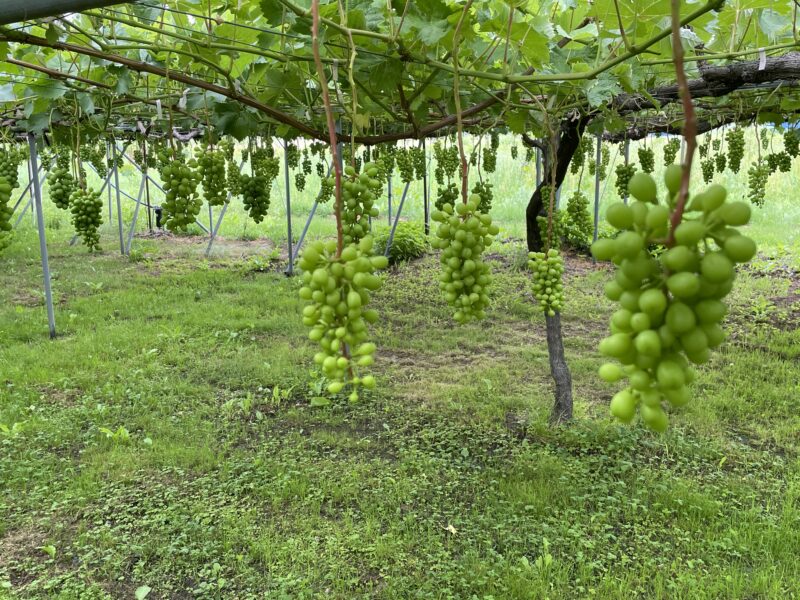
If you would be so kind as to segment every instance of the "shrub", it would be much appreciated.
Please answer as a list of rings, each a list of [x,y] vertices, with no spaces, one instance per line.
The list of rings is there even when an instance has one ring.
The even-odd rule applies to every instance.
[[[422,257],[428,249],[429,244],[424,232],[423,224],[411,222],[399,222],[394,235],[389,256],[389,263],[393,264]],[[373,229],[375,244],[375,252],[383,252],[389,239],[391,228],[384,226]]]

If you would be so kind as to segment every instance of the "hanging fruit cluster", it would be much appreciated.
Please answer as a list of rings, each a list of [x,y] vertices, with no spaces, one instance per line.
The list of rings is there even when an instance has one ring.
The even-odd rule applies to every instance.
[[[12,191],[17,188],[19,184],[18,177],[19,166],[25,155],[15,147],[12,146],[0,149],[0,177],[5,179],[6,183],[11,186]]]
[[[286,158],[289,169],[295,169],[299,164],[301,156],[300,150],[298,148],[295,144],[287,141],[285,146]]]
[[[371,236],[366,236],[359,243],[346,245],[338,257],[336,241],[317,241],[308,245],[299,262],[303,272],[303,286],[299,292],[300,298],[308,302],[303,311],[303,323],[310,328],[309,338],[320,344],[320,350],[313,358],[330,382],[327,389],[330,394],[339,394],[348,384],[354,387],[348,398],[354,402],[359,399],[358,388],[373,389],[376,381],[372,375],[362,375],[359,369],[371,366],[374,362],[375,344],[368,342],[367,325],[376,322],[379,316],[375,309],[368,309],[370,294],[381,287],[382,281],[375,273],[389,264],[385,256],[371,256],[373,241]]]
[[[620,164],[615,167],[616,180],[615,185],[620,198],[627,198],[629,181],[636,171],[635,165],[631,163],[627,164]]]
[[[735,229],[749,222],[751,208],[744,202],[726,202],[726,191],[721,185],[712,185],[691,198],[674,232],[674,244],[656,260],[646,248],[667,238],[681,180],[681,166],[673,165],[667,168],[665,179],[668,195],[666,204],[658,203],[656,183],[650,175],[636,174],[630,183],[630,192],[638,200],[630,205],[614,204],[607,211],[608,222],[620,231],[615,239],[601,239],[593,244],[592,251],[597,260],[612,260],[617,267],[615,278],[606,284],[605,293],[609,299],[619,302],[620,308],[611,317],[611,335],[600,343],[600,353],[623,364],[606,363],[598,371],[603,380],[612,382],[627,378],[628,386],[613,397],[610,412],[620,420],[630,422],[638,410],[643,422],[656,431],[664,431],[669,423],[662,402],[677,406],[685,405],[693,397],[688,385],[696,378],[688,363],[700,364],[709,361],[710,351],[724,342],[725,334],[719,323],[728,311],[723,300],[732,288],[735,275],[734,264],[748,262],[756,252],[755,243]]]
[[[4,177],[0,177],[0,253],[11,244],[12,230],[11,218],[13,213],[13,209],[10,205],[13,188]]]
[[[162,165],[159,171],[165,193],[165,201],[162,206],[164,226],[171,232],[186,231],[187,227],[194,222],[202,207],[202,201],[196,193],[196,189],[199,181],[197,172],[187,164],[184,158],[179,155],[171,160],[169,155],[165,151],[158,162]]]
[[[466,204],[459,203],[454,210],[453,205],[445,204],[442,211],[433,211],[432,218],[440,224],[431,246],[442,250],[440,257],[443,272],[440,278],[440,287],[447,301],[455,310],[453,317],[458,323],[465,323],[474,319],[483,319],[489,299],[488,290],[491,280],[489,268],[482,259],[483,252],[500,229],[492,223],[491,216],[479,210],[480,196],[472,195]]]
[[[770,174],[774,174],[776,171],[787,172],[791,171],[791,156],[785,151],[774,153],[770,153],[766,155],[765,160],[769,169]]]
[[[72,216],[72,222],[76,232],[90,252],[100,250],[99,242],[100,238],[98,230],[102,222],[102,215],[103,203],[100,193],[95,191],[91,188],[87,189],[76,188],[70,198],[70,208]]]
[[[664,165],[668,166],[674,163],[678,153],[680,149],[680,139],[675,137],[671,137],[665,144],[663,150],[663,155]]]
[[[211,206],[221,206],[228,202],[226,186],[226,162],[225,153],[219,149],[215,149],[210,145],[196,148],[196,155],[197,173],[201,182],[206,202]]]
[[[589,211],[589,198],[579,190],[576,190],[568,200],[566,209],[567,213],[566,225],[564,235],[567,242],[571,247],[579,249],[586,248],[587,241],[591,239],[593,232],[593,221]]]
[[[577,174],[584,165],[585,164],[587,155],[591,155],[593,144],[591,139],[586,137],[582,137],[574,154],[570,164],[570,169],[572,174]],[[529,146],[528,151],[532,154],[533,150]]]
[[[713,178],[715,170],[715,162],[714,157],[709,156],[701,161],[701,168],[703,180],[707,184],[711,182]]]
[[[427,170],[425,149],[420,146],[409,148],[416,180],[422,180],[426,174]]]
[[[655,158],[653,148],[640,147],[637,151],[639,161],[642,171],[646,173],[652,173],[655,165]]]
[[[442,211],[445,204],[449,204],[454,205],[457,201],[459,197],[460,191],[455,183],[450,183],[446,186],[437,187],[437,197],[435,201],[435,209]]]
[[[471,192],[473,196],[477,195],[480,199],[478,207],[478,211],[482,213],[487,214],[491,211],[493,199],[493,185],[487,181],[477,181]]]
[[[563,287],[562,278],[564,267],[563,258],[558,250],[552,248],[545,252],[529,252],[528,268],[533,272],[532,292],[543,313],[551,317],[555,316],[556,312],[560,312],[563,306]]]
[[[744,134],[744,130],[737,127],[726,132],[725,138],[728,150],[728,166],[734,174],[739,172],[741,163],[744,156],[745,145]]]
[[[265,177],[261,175],[255,175],[251,176],[245,174],[240,177],[240,189],[243,200],[244,208],[252,219],[257,223],[261,223],[267,213],[270,203],[271,182],[268,183]]]
[[[301,170],[295,173],[295,184],[299,192],[305,189],[306,180],[307,176],[311,174],[312,170],[312,163],[307,150],[304,150],[301,166]]]
[[[369,233],[369,224],[368,217],[377,217],[379,213],[377,206],[373,206],[378,192],[382,185],[379,179],[377,166],[373,163],[367,163],[363,172],[359,174],[354,167],[350,166],[345,167],[342,183],[342,210],[343,238],[345,244],[357,243]]]
[[[70,198],[76,186],[76,182],[70,171],[70,159],[69,155],[66,151],[62,151],[57,155],[55,168],[51,170],[47,178],[47,182],[49,187],[50,198],[59,209],[65,209],[69,208]]]
[[[85,156],[96,172],[99,177],[103,180],[108,174],[108,167],[106,159],[106,151],[103,143],[96,143],[87,147]],[[137,164],[142,164],[144,161],[137,160]]]
[[[512,160],[516,160],[518,157],[518,148],[516,145],[512,145],[510,149],[510,153]]]
[[[727,163],[727,155],[723,152],[719,152],[714,157],[716,169],[717,173],[722,173],[726,169]]]
[[[765,162],[754,162],[748,170],[748,197],[752,203],[758,206],[762,206],[766,196],[766,186],[770,173],[770,168]]]
[[[412,149],[406,148],[398,148],[395,158],[398,169],[399,169],[401,181],[404,183],[409,183],[414,180],[414,165],[411,154]]]
[[[790,129],[784,133],[784,146],[785,150],[791,158],[797,157],[800,152],[800,133],[795,129]]]

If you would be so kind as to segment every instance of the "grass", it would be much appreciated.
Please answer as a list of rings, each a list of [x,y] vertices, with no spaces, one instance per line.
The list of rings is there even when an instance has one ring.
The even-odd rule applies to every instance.
[[[612,307],[599,293],[607,272],[578,257],[568,261],[569,294],[564,314],[567,357],[573,371],[577,419],[571,426],[553,429],[545,425],[552,397],[542,319],[528,295],[528,276],[514,267],[520,244],[509,243],[493,249],[494,303],[486,324],[454,327],[436,289],[436,256],[394,268],[374,300],[383,317],[373,332],[381,347],[376,368],[381,388],[358,405],[309,406],[323,382],[310,370],[312,352],[299,319],[298,281],[282,275],[283,264],[265,244],[222,243],[214,259],[200,259],[193,239],[140,240],[130,261],[115,255],[109,235],[106,254],[92,256],[66,244],[68,230],[50,230],[59,338],[47,340],[35,235],[23,229],[2,262],[0,300],[0,598],[132,598],[143,585],[152,588],[148,598],[408,598],[501,599],[568,598],[795,598],[800,587],[800,400],[800,342],[796,271],[773,259],[742,275],[731,301],[730,339],[699,376],[696,401],[672,415],[672,428],[664,437],[616,425],[606,415],[612,388],[594,375],[601,361],[595,350]]]

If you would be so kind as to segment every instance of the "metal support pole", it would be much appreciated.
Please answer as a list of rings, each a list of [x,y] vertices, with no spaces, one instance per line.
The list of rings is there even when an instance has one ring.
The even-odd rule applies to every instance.
[[[602,135],[597,133],[596,150],[595,181],[594,217],[593,242],[598,239],[599,213],[600,185],[600,174],[602,155],[601,157],[602,139]]]
[[[49,334],[51,339],[55,338],[56,334],[53,302],[51,284],[51,280],[42,205],[41,189],[38,178],[33,177],[33,191],[35,200],[37,223],[40,246],[40,252],[42,264],[49,329]],[[28,138],[30,153],[30,159],[32,166],[32,172],[38,173],[38,161],[35,137],[33,133],[29,133]]]
[[[121,208],[121,201],[119,183],[119,178],[116,157],[117,159],[117,149],[115,144],[114,147],[113,159],[114,165],[114,185],[116,189],[116,208],[117,212],[118,228],[120,247],[120,251],[123,256],[125,253],[123,227]]]
[[[392,222],[392,178],[390,173],[387,180],[388,184],[388,206],[387,210],[388,214],[388,225],[391,226]]]
[[[403,192],[396,216],[392,226],[385,250],[384,255],[388,257],[390,252],[393,241],[394,235],[399,221],[410,184],[408,181],[405,186]]]
[[[293,250],[292,256],[294,261],[295,261],[302,247],[305,238],[318,206],[322,192],[321,188],[315,200],[298,241]],[[333,161],[329,164],[326,177],[330,177],[330,174],[333,169]]]
[[[27,212],[28,209],[33,207],[34,201],[34,186],[31,186],[30,193],[31,191],[31,195],[28,201],[23,208],[15,222],[14,227],[17,228]],[[40,190],[46,178],[45,173],[38,179]],[[35,211],[33,209],[32,214],[35,219]],[[24,196],[24,195],[20,197],[20,203]]]
[[[210,239],[205,254],[207,258],[210,254],[211,250],[218,233],[220,227],[226,213],[231,200],[233,197],[232,191],[228,191],[227,196],[227,201],[223,206],[218,217],[217,222],[210,233]],[[244,160],[240,164],[239,169],[240,173],[245,163]]]
[[[430,232],[430,210],[429,205],[428,182],[428,170],[427,167],[423,173],[423,194],[424,216],[424,230],[426,237]],[[424,155],[427,155],[425,140],[424,137],[421,143]],[[426,168],[428,165],[426,159]]]
[[[107,201],[108,207],[108,223],[111,224],[112,222],[112,191],[110,185],[108,188],[108,197]],[[111,146],[110,142],[106,142],[106,161],[108,164],[108,158],[111,154]],[[109,181],[113,171],[116,169],[116,164],[113,164],[108,176],[107,181]]]
[[[129,231],[125,248],[125,254],[129,255],[133,237],[137,223],[139,211],[142,204],[141,199],[146,178],[143,174],[139,189],[138,196],[131,225]]]
[[[630,140],[626,139],[624,143],[624,163],[626,167],[629,165],[629,160]],[[629,195],[626,187],[623,197],[623,201],[626,205],[628,203]]]
[[[291,212],[291,199],[289,166],[288,155],[288,142],[284,142],[284,159],[285,189],[286,211],[288,246],[288,266],[286,272],[287,275],[292,276],[294,268],[293,247]]]

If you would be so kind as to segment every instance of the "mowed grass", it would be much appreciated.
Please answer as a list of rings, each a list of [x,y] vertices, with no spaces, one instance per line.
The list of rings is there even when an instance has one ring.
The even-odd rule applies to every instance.
[[[102,238],[106,253],[94,256],[66,244],[70,228],[55,229],[49,210],[53,280],[59,336],[47,339],[36,237],[23,228],[0,266],[0,598],[133,598],[142,585],[151,588],[148,598],[527,599],[552,598],[796,598],[800,589],[800,308],[795,254],[781,260],[762,258],[754,270],[742,273],[731,300],[730,339],[701,371],[693,403],[671,414],[671,428],[665,436],[611,422],[607,406],[615,387],[597,380],[598,345],[613,306],[600,293],[608,271],[576,256],[568,261],[564,334],[576,398],[576,420],[564,428],[546,427],[552,397],[543,320],[533,303],[518,241],[492,247],[493,305],[486,322],[456,328],[438,292],[436,255],[391,270],[374,301],[382,316],[372,333],[380,348],[375,370],[381,385],[356,406],[338,399],[328,408],[310,406],[322,387],[300,319],[299,280],[285,277],[272,243],[222,243],[210,261],[202,258],[203,240],[191,238],[136,239],[132,259],[119,257],[110,232]],[[776,222],[775,240],[791,231]]]

